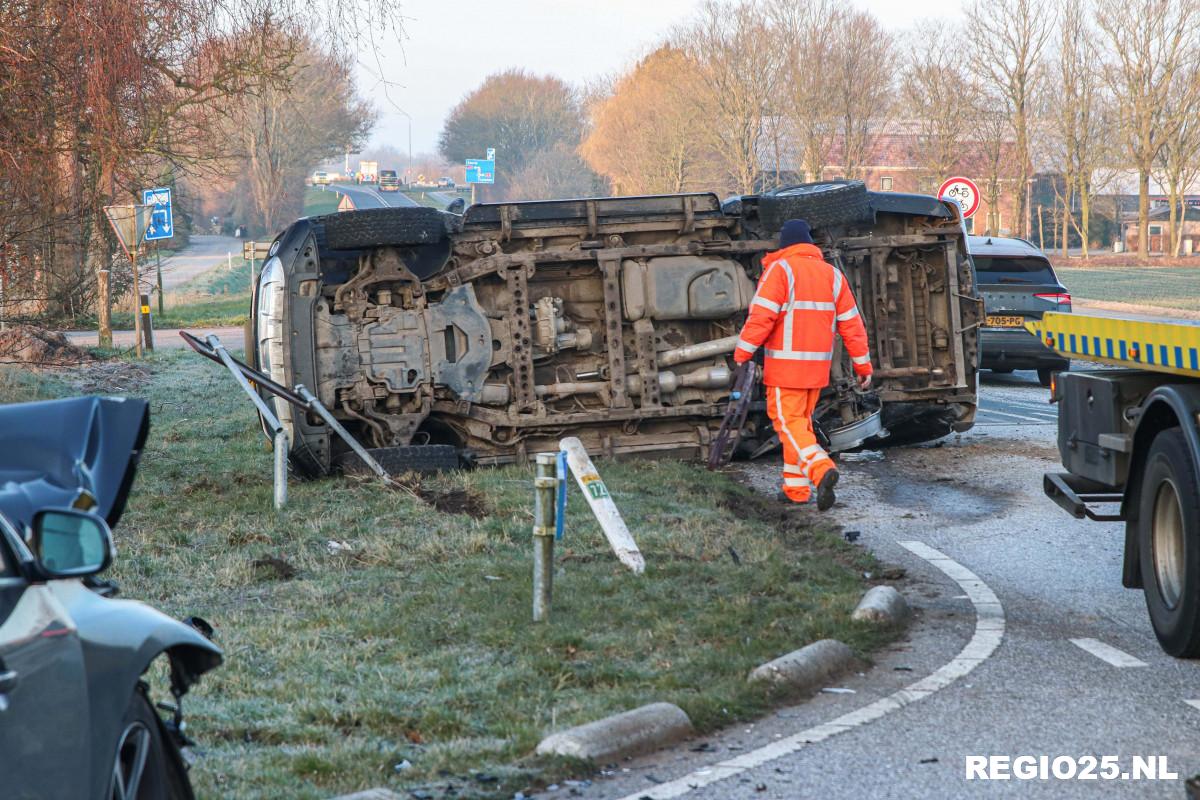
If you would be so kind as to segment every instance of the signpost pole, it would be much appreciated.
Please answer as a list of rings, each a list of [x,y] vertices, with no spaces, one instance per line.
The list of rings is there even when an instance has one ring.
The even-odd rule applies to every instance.
[[[110,273],[108,269],[99,269],[97,273],[98,343],[99,348],[111,349],[112,345],[111,310],[110,302],[109,281]]]
[[[154,352],[153,326],[150,308],[150,298],[148,293],[140,294],[140,305],[139,314],[141,318],[145,349],[151,352]]]
[[[133,277],[133,287],[132,296],[134,304],[133,312],[134,316],[136,356],[141,359],[144,355],[142,339],[142,318],[140,310],[140,279],[137,261],[137,256],[140,243],[135,241],[129,249],[129,255],[131,260]]]
[[[157,265],[157,272],[158,312],[160,316],[164,314],[164,307],[163,286],[161,266],[161,255],[160,250],[156,245],[155,250]]]

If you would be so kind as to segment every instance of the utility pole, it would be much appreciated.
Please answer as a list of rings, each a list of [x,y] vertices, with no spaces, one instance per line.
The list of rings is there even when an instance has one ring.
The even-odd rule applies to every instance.
[[[157,265],[157,277],[158,307],[158,313],[162,316],[164,312],[163,284],[161,266],[161,254],[159,248],[156,243],[155,250]]]

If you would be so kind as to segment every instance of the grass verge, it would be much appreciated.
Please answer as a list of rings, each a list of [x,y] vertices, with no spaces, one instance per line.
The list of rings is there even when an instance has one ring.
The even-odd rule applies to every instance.
[[[307,187],[305,191],[303,210],[303,216],[316,216],[336,212],[341,198],[341,194],[331,189],[321,189],[313,187]]]
[[[600,463],[607,484],[647,557],[646,575],[636,578],[617,564],[579,494],[572,489],[565,540],[558,546],[553,622],[531,625],[531,469],[522,467],[478,470],[426,481],[420,490],[432,502],[364,480],[340,479],[292,483],[286,512],[271,512],[270,454],[248,406],[226,374],[193,355],[161,352],[149,358],[149,379],[139,392],[150,400],[154,418],[133,495],[116,535],[121,552],[112,572],[126,597],[142,599],[176,616],[199,614],[213,622],[228,662],[201,682],[184,704],[202,755],[192,774],[199,797],[319,798],[381,785],[427,797],[501,797],[588,770],[580,765],[530,756],[539,738],[552,731],[661,699],[682,705],[702,732],[757,715],[779,699],[747,685],[744,676],[756,665],[822,637],[839,638],[864,655],[894,635],[849,619],[873,560],[806,512],[786,509],[754,496],[722,474],[680,461]],[[11,391],[19,397],[65,391],[58,383],[31,387],[25,377]]]
[[[1200,310],[1200,268],[1178,267],[1096,268],[1057,267],[1056,272],[1063,283],[1074,296],[1095,300],[1157,306],[1192,311]]]

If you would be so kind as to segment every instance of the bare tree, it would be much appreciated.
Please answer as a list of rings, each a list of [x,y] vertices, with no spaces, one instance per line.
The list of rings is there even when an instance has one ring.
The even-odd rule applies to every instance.
[[[797,154],[806,179],[812,181],[820,180],[831,153],[839,122],[839,110],[835,93],[826,79],[826,72],[838,57],[837,24],[845,16],[834,0],[791,0],[770,6],[768,10],[775,45],[782,54],[779,65],[780,85],[769,106],[772,125],[772,144],[778,165],[784,152]],[[857,51],[862,44],[855,42],[851,47]],[[852,56],[841,60],[842,65],[852,60]]]
[[[1096,0],[1096,22],[1109,44],[1109,62],[1105,70],[1106,81],[1117,99],[1118,121],[1123,146],[1130,163],[1138,173],[1138,253],[1142,258],[1149,254],[1149,184],[1151,173],[1164,146],[1176,132],[1180,117],[1171,113],[1171,94],[1179,90],[1179,75],[1193,64],[1197,56],[1196,33],[1198,0]]]
[[[1158,182],[1167,189],[1169,212],[1169,248],[1163,248],[1177,257],[1182,247],[1183,221],[1186,217],[1184,196],[1200,175],[1200,120],[1196,117],[1193,106],[1200,95],[1200,64],[1192,60],[1176,77],[1174,90],[1168,96],[1165,115],[1170,121],[1171,132],[1166,136],[1156,162],[1155,171]]]
[[[299,215],[306,172],[324,160],[362,146],[375,118],[373,110],[357,99],[350,60],[322,51],[315,43],[302,36],[296,37],[304,49],[298,53],[288,71],[278,80],[230,101],[228,137],[238,145],[237,155],[251,196],[257,225],[272,236],[287,219]]]
[[[896,56],[894,38],[886,32],[872,15],[866,12],[850,10],[843,11],[832,18],[832,54],[824,80],[806,82],[824,88],[828,104],[836,120],[837,138],[841,146],[843,172],[846,178],[858,178],[871,149],[875,136],[891,115],[893,108],[891,100],[894,91],[893,72]]]
[[[972,86],[960,69],[953,45],[961,36],[960,32],[940,21],[925,20],[917,23],[908,40],[908,54],[902,80],[902,93],[915,135],[912,156],[919,166],[926,182],[940,181],[954,173],[962,161],[965,143],[971,133],[975,110]]]
[[[1113,161],[1111,145],[1112,111],[1111,99],[1104,90],[1102,48],[1089,22],[1090,10],[1086,0],[1062,0],[1059,11],[1060,25],[1057,72],[1058,84],[1053,97],[1045,104],[1052,129],[1051,159],[1057,163],[1063,176],[1061,204],[1063,230],[1073,227],[1080,237],[1083,257],[1089,258],[1092,197],[1095,192],[1095,174],[1100,165]],[[1081,208],[1077,222],[1072,210],[1076,200]]]
[[[705,88],[698,78],[696,65],[679,49],[664,45],[652,53],[616,82],[610,95],[596,101],[592,109],[592,127],[579,150],[592,168],[609,179],[617,194],[671,192],[707,188],[711,180],[711,152],[696,129],[696,118],[707,114]]]
[[[772,105],[780,71],[780,62],[788,44],[773,37],[768,18],[758,0],[740,0],[728,5],[712,0],[705,0],[694,19],[674,34],[675,43],[698,66],[698,74],[705,88],[705,102],[712,112],[695,119],[697,131],[704,136],[729,177],[730,188],[743,193],[753,193],[758,187],[765,130],[764,119]]]
[[[1005,103],[1014,135],[1013,155],[1018,167],[1017,178],[1019,189],[1016,198],[1016,229],[1021,236],[1028,236],[1026,187],[1033,173],[1031,135],[1033,128],[1031,117],[1035,97],[1045,77],[1044,52],[1054,30],[1054,10],[1048,0],[977,0],[969,12],[968,35],[976,58],[993,90]]]

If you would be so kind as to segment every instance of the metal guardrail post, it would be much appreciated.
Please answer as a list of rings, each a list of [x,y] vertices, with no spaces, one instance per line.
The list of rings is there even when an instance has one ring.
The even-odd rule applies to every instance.
[[[556,493],[557,485],[555,453],[537,454],[534,484],[535,493],[533,539],[533,622],[548,621],[552,599]]]
[[[274,490],[273,494],[274,508],[278,511],[285,507],[287,499],[287,476],[288,442],[287,434],[282,430],[277,430],[273,438],[273,476]]]
[[[274,504],[276,509],[282,509],[286,502],[287,489],[286,485],[288,441],[286,430],[266,402],[251,385],[235,361],[214,333],[206,337],[206,342],[219,358],[254,404],[272,432],[274,451]]]

